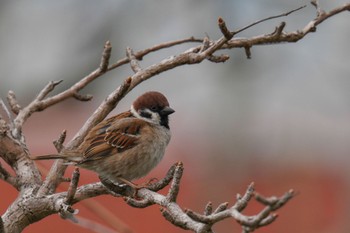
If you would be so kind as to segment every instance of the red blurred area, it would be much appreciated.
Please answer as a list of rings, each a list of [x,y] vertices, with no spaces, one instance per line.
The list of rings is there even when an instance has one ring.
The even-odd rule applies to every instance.
[[[184,162],[185,170],[178,199],[178,203],[184,208],[188,208],[201,213],[209,200],[213,203],[214,208],[221,203],[226,202],[233,204],[237,193],[243,194],[250,183],[254,181],[256,191],[265,196],[275,195],[279,196],[292,188],[297,195],[285,206],[277,211],[278,217],[276,221],[270,225],[256,231],[261,233],[276,232],[292,233],[329,232],[347,232],[347,222],[345,217],[348,212],[347,207],[344,203],[349,193],[349,184],[338,171],[322,164],[275,162],[266,160],[262,161],[255,158],[247,158],[233,162],[227,159],[221,158],[219,153],[215,159],[212,154],[203,154],[203,151],[196,151],[196,147],[186,150],[186,142],[191,141],[183,135],[180,137],[176,131],[169,147],[165,158],[158,167],[147,176],[145,180],[154,177],[161,178],[172,164],[180,160]],[[106,219],[110,217],[120,221],[119,228],[128,229],[135,233],[148,232],[183,232],[185,231],[172,225],[163,218],[157,206],[141,209],[136,209],[129,206],[120,198],[103,195],[80,203],[74,206],[79,212],[78,216],[88,219],[113,229]],[[73,111],[73,109],[66,109],[58,113],[57,108],[32,117],[25,129],[30,150],[34,154],[50,153],[54,151],[51,141],[55,139],[64,128],[68,128],[68,140],[88,115],[89,111]],[[55,214],[25,228],[24,233],[45,232],[55,233],[68,232],[95,232],[62,219]],[[1,180],[2,199],[0,206],[2,214],[17,195],[17,191]],[[240,232],[240,226],[232,219],[226,219],[215,226],[216,232]],[[80,185],[99,181],[94,173],[81,169]],[[244,213],[253,215],[262,209],[262,205],[253,199]],[[50,168],[52,161],[37,161],[38,165],[46,170]],[[42,123],[46,119],[58,123],[43,130]],[[67,190],[68,184],[62,184],[57,191],[59,192]],[[66,121],[73,112],[76,116],[74,121]],[[192,156],[197,153],[202,153],[200,161]],[[71,175],[73,168],[69,167],[66,173],[67,178]],[[101,213],[107,214],[101,217]]]

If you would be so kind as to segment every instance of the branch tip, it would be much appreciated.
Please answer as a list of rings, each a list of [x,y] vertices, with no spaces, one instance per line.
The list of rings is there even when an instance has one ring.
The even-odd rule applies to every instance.
[[[151,190],[156,192],[162,189],[168,185],[173,178],[176,166],[176,164],[175,164],[171,166],[164,178],[158,181],[147,186],[147,189]]]
[[[63,80],[59,80],[55,81],[51,81],[40,91],[38,95],[33,102],[37,101],[37,104],[41,103],[42,100],[52,91],[53,91],[56,86],[63,82]],[[41,106],[43,107],[39,107],[38,110],[42,110],[46,108],[48,106]]]
[[[204,215],[208,216],[208,215],[212,214],[213,210],[213,207],[212,202],[209,201],[205,207],[204,214]]]
[[[268,216],[259,222],[259,227],[266,226],[270,224],[276,220],[278,216],[279,215],[275,213],[273,214],[272,214]]]
[[[277,36],[280,36],[282,34],[284,27],[285,29],[286,23],[285,22],[281,22],[279,26],[277,27],[276,28],[275,32],[273,34]]]
[[[244,45],[245,52],[247,59],[251,59],[251,46],[249,45],[245,46]]]
[[[227,202],[221,204],[215,209],[214,214],[216,214],[223,211],[227,209],[229,203]]]
[[[73,172],[69,187],[67,193],[66,197],[64,201],[65,204],[70,205],[71,205],[74,199],[74,198],[77,188],[80,176],[80,173],[79,168],[75,168]]]
[[[278,15],[272,16],[259,20],[248,25],[232,33],[237,34],[243,31],[248,29],[249,28],[266,21],[277,18],[288,16],[290,14],[300,10],[306,7],[306,5],[304,5],[302,6],[292,10],[285,13],[283,13]]]
[[[218,21],[218,25],[220,30],[226,39],[229,40],[233,38],[231,37],[233,37],[235,33],[230,31],[229,30],[226,25],[225,21],[220,17],[219,17]]]
[[[110,49],[111,47],[111,43],[108,39],[105,43],[104,48],[107,49],[105,48]]]
[[[126,50],[126,54],[129,60],[131,69],[136,73],[142,70],[133,51],[130,47],[127,47]]]
[[[210,217],[201,215],[189,209],[185,209],[185,213],[192,219],[195,221],[200,222],[206,224],[210,224],[211,222],[211,221]]]
[[[7,100],[13,113],[15,113],[17,115],[22,108],[18,103],[15,93],[11,90],[8,92],[7,99]]]
[[[105,73],[107,71],[111,54],[112,48],[110,41],[109,40],[105,42],[104,48],[102,54],[101,61],[99,67],[99,72],[101,73]]]
[[[9,110],[6,105],[2,99],[1,97],[0,99],[0,105],[2,109],[6,112],[7,117],[11,122],[12,120],[12,116]],[[4,123],[3,126],[7,125],[6,126],[8,125]],[[3,129],[8,127],[2,127]]]
[[[184,167],[183,169],[183,164],[181,161],[177,163],[175,168],[173,177],[170,188],[169,189],[169,193],[168,191],[167,198],[168,198],[170,202],[176,202],[176,199],[179,192],[181,178],[183,173]]]
[[[205,36],[203,40],[203,42],[201,48],[199,52],[203,52],[209,47],[210,43],[209,37],[207,36]]]

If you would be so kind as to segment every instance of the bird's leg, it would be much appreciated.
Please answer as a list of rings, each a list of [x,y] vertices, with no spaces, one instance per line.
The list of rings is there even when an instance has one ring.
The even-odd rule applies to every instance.
[[[143,187],[139,187],[141,186],[130,181],[125,179],[126,178],[118,177],[118,181],[119,180],[131,187],[135,189],[135,190],[138,189],[145,188]]]
[[[153,177],[153,178],[150,179],[146,182],[142,184],[145,185],[147,188],[149,185],[153,185],[151,184],[159,181],[158,178]]]
[[[140,184],[136,184],[130,181],[125,179],[126,178],[118,177],[118,179],[127,185],[133,188],[134,189],[134,193],[133,196],[136,197],[137,195],[138,190],[143,188],[147,188],[151,185],[153,184],[151,183],[159,180],[156,178],[152,178],[148,181],[144,183]]]

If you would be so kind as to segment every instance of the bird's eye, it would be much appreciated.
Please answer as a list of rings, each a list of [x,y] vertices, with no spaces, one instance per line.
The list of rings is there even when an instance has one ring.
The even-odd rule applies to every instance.
[[[152,106],[151,109],[153,111],[157,111],[158,109],[158,107],[156,106]]]

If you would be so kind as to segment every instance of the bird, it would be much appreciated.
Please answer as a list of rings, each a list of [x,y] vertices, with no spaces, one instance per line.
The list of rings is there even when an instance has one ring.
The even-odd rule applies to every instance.
[[[69,164],[96,172],[99,176],[118,184],[125,183],[135,188],[138,186],[131,181],[145,176],[161,161],[165,153],[165,150],[171,138],[171,134],[169,124],[169,115],[175,112],[169,105],[167,98],[162,93],[155,91],[149,91],[138,97],[132,104],[129,110],[118,114],[102,121],[90,130],[79,147],[73,150],[64,150],[57,154],[42,155],[31,157],[32,160],[63,159]]]

